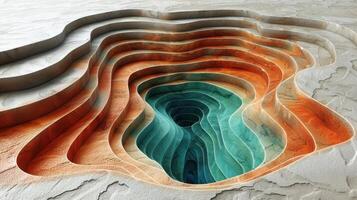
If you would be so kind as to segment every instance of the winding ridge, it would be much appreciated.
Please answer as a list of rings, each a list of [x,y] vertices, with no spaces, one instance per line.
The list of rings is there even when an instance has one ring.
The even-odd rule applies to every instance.
[[[111,170],[151,183],[175,187],[202,189],[225,187],[254,179],[283,167],[314,152],[348,141],[354,134],[353,128],[344,118],[313,99],[299,89],[295,79],[309,67],[321,67],[315,61],[314,54],[302,47],[304,43],[324,48],[329,54],[333,63],[337,56],[333,43],[327,38],[318,35],[319,31],[326,31],[343,36],[357,44],[357,34],[347,28],[328,22],[298,18],[264,16],[251,11],[239,10],[218,10],[163,13],[146,10],[122,10],[80,18],[67,25],[61,33],[52,38],[0,53],[0,152],[0,178],[8,182],[31,181],[50,176],[57,176],[96,170]]]

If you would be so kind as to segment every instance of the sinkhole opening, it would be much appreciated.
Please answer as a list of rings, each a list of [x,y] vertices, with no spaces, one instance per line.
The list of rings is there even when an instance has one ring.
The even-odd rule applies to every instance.
[[[202,178],[197,165],[200,163],[200,159],[195,151],[196,149],[193,144],[199,144],[199,138],[195,136],[195,134],[192,127],[202,119],[204,114],[202,108],[204,106],[201,102],[194,99],[189,99],[179,98],[171,101],[166,105],[166,113],[170,113],[169,114],[173,122],[177,124],[180,129],[190,138],[190,144],[188,147],[186,152],[184,152],[186,155],[184,159],[182,180],[183,182],[192,184],[205,183],[205,178]]]
[[[169,106],[166,108],[170,108],[165,112],[168,112],[173,120],[178,126],[185,127],[189,127],[199,121],[202,116],[202,112],[194,105],[189,104],[192,102],[188,101],[180,101],[176,102],[174,101],[170,103],[176,103],[176,105],[174,106]]]
[[[184,113],[184,114],[176,116],[174,119],[175,123],[182,127],[186,127],[191,126],[199,120],[199,118],[197,116],[193,115],[190,113]]]
[[[240,97],[236,94],[222,87],[209,83],[197,81],[188,81],[183,83],[156,86],[149,89],[145,97],[146,102],[151,106],[154,113],[153,117],[143,129],[138,132],[136,143],[140,150],[153,160],[159,163],[169,176],[179,181],[192,184],[204,184],[219,181],[242,174],[253,169],[263,161],[264,156],[264,152],[256,135],[247,128],[243,122],[241,114],[239,110],[243,103]]]

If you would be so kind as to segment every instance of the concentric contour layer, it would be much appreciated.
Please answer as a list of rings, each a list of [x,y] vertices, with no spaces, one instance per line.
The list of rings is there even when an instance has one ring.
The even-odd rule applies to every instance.
[[[357,34],[349,29],[329,22],[299,18],[265,16],[251,11],[239,10],[217,10],[162,13],[148,10],[121,10],[84,17],[68,24],[60,34],[46,40],[9,50],[0,53],[0,162],[1,180],[8,182],[32,181],[51,176],[58,176],[97,170],[111,170],[146,182],[173,187],[200,189],[227,187],[261,177],[314,152],[348,141],[353,135],[353,128],[344,118],[299,89],[297,82],[299,74],[307,71],[312,67],[324,67],[322,63],[317,63],[314,54],[305,47],[317,46],[323,48],[333,64],[337,56],[334,45],[328,38],[328,34],[336,34],[349,39],[357,44]]]

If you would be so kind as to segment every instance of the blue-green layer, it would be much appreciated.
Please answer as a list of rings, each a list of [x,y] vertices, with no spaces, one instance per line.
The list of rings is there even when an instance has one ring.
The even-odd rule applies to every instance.
[[[146,95],[145,99],[152,107],[155,113],[153,121],[139,133],[137,140],[137,145],[147,156],[161,164],[164,170],[173,178],[183,182],[200,184],[209,183],[226,179],[244,173],[253,169],[263,162],[264,158],[264,150],[258,138],[243,122],[241,113],[239,109],[242,105],[242,100],[235,94],[227,90],[209,83],[199,82],[187,82],[182,84],[158,86],[150,89]]]

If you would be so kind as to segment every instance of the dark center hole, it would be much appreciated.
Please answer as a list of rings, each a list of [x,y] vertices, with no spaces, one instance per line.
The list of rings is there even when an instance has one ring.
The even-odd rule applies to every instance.
[[[182,127],[186,127],[191,126],[199,120],[199,117],[191,113],[182,113],[178,115],[175,115],[173,118],[173,119],[175,122],[177,124]]]
[[[182,127],[187,127],[191,126],[195,123],[199,121],[203,114],[201,110],[197,107],[191,104],[186,101],[182,101],[183,105],[177,104],[180,102],[175,102],[175,104],[170,104],[173,105],[174,105],[167,110],[174,122],[178,125]]]

